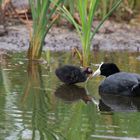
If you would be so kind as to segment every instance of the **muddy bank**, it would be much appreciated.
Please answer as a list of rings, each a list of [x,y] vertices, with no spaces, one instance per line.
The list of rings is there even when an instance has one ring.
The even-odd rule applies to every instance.
[[[104,25],[99,32],[98,32],[93,40],[92,45],[92,49],[102,50],[106,50],[111,51],[118,50],[139,51],[140,45],[140,26],[132,26],[125,24],[120,24],[107,21]],[[53,27],[50,31],[45,40],[44,46],[44,50],[50,49],[50,50],[54,51],[69,50],[73,47],[77,47],[80,48],[81,46],[79,39],[77,35],[74,30],[66,29],[68,28],[64,26],[62,27]],[[0,37],[0,50],[7,51],[14,51],[18,52],[27,50],[29,46],[29,33],[27,28],[23,25],[19,25],[17,26],[12,26],[8,28],[8,34],[5,35]]]

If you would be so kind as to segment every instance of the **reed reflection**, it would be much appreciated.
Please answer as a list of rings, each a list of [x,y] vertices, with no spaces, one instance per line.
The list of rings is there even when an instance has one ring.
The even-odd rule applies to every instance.
[[[55,138],[56,140],[56,137],[59,137],[53,130],[51,126],[54,124],[55,118],[54,114],[52,114],[48,111],[50,111],[50,94],[45,90],[50,87],[48,86],[50,85],[44,85],[42,77],[42,70],[40,64],[36,61],[30,61],[28,65],[27,72],[28,70],[28,78],[26,86],[25,85],[24,95],[22,99],[23,103],[23,106],[25,103],[27,107],[27,103],[31,110],[32,110],[31,123],[32,128],[27,128],[30,129],[32,132],[32,139],[48,139],[50,140]],[[52,119],[50,118],[54,118],[54,120],[52,123]]]

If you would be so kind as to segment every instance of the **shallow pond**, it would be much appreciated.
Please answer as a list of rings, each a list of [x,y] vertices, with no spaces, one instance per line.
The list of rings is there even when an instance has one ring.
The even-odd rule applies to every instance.
[[[107,140],[111,139],[120,140],[133,140],[140,139],[140,99],[136,98],[133,99],[124,97],[113,96],[107,97],[100,97],[98,93],[98,86],[103,77],[96,78],[90,81],[87,86],[83,83],[73,86],[65,86],[55,76],[54,72],[57,67],[64,64],[78,64],[77,59],[72,59],[70,53],[59,52],[52,54],[51,65],[49,68],[46,64],[37,64],[37,62],[29,62],[25,59],[24,54],[15,54],[8,58],[1,57],[0,68],[0,113],[1,111],[0,120],[0,140],[96,140],[100,139]],[[119,66],[121,70],[140,73],[140,61],[137,59],[139,55],[138,53],[121,52],[93,52],[93,63],[100,63],[101,61],[108,62],[114,62]],[[95,100],[91,102],[91,97]],[[94,66],[93,69],[97,69]]]

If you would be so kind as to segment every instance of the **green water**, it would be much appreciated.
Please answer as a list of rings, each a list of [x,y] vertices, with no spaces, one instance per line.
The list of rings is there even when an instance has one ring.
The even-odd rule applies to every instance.
[[[98,93],[98,85],[103,78],[101,77],[91,80],[85,88],[84,82],[75,86],[64,86],[56,77],[54,72],[57,67],[64,64],[78,64],[77,59],[72,59],[70,53],[53,53],[51,60],[51,66],[49,67],[45,64],[29,63],[23,56],[25,55],[15,54],[10,57],[6,58],[1,57],[0,66],[0,140],[96,140],[100,139],[105,140],[113,139],[118,140],[133,140],[140,139],[140,99],[133,99],[121,97],[116,97],[112,96],[108,97],[100,97]],[[101,61],[108,62],[114,62],[121,68],[119,69],[129,72],[135,72],[140,73],[140,61],[136,58],[140,55],[136,53],[120,52],[113,52],[111,53],[107,52],[93,53],[93,63],[100,63]],[[100,105],[97,105],[89,100],[93,97]],[[97,69],[94,66],[93,69]]]

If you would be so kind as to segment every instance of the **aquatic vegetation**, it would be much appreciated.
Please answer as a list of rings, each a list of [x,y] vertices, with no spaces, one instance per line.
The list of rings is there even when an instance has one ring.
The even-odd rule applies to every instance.
[[[28,52],[28,58],[31,59],[39,59],[41,56],[43,46],[44,42],[44,40],[47,34],[52,26],[55,22],[58,17],[58,15],[51,20],[52,16],[54,16],[54,14],[57,8],[64,0],[58,0],[53,2],[49,0],[40,1],[40,0],[35,1],[33,0],[29,0],[32,14],[33,22],[33,31],[31,32],[30,41]]]
[[[55,138],[55,135],[51,127],[48,129],[48,125],[47,121],[49,117],[48,118],[49,114],[48,111],[50,107],[48,106],[51,104],[50,101],[50,95],[49,97],[50,91],[47,90],[46,91],[44,86],[46,86],[47,88],[51,88],[51,84],[47,80],[47,84],[44,83],[42,76],[42,72],[41,65],[39,65],[39,63],[35,61],[29,61],[28,66],[28,78],[24,89],[24,93],[22,99],[22,103],[27,104],[29,104],[32,109],[33,109],[32,116],[32,132],[33,132],[31,137],[34,139],[38,136],[36,132],[37,131],[38,131],[40,136],[41,136],[41,139],[51,139]],[[38,113],[38,110],[42,110],[42,113]],[[32,102],[30,102],[30,99],[32,99]],[[42,117],[43,115],[43,119],[39,119]],[[46,121],[45,123],[43,122]]]
[[[4,23],[4,11],[5,5],[4,4],[4,0],[0,0],[0,25],[4,25],[2,26],[6,25]]]
[[[88,66],[90,62],[90,53],[92,40],[99,29],[106,20],[112,13],[120,4],[122,1],[123,0],[119,0],[113,4],[113,6],[109,11],[99,23],[97,27],[95,27],[94,31],[92,31],[92,27],[94,16],[95,18],[96,11],[98,7],[99,1],[97,0],[90,1],[86,0],[84,1],[78,0],[77,3],[77,10],[79,14],[80,22],[81,20],[81,25],[79,25],[68,10],[63,5],[63,8],[59,8],[63,13],[64,17],[68,20],[74,25],[79,36],[81,41],[82,49],[82,53],[80,53],[76,48],[75,50],[78,55],[83,66]]]
[[[44,51],[42,56],[45,62],[46,61],[48,65],[48,67],[51,63],[51,55],[50,50],[46,50],[48,51]]]
[[[75,11],[76,13],[75,9],[76,11],[75,5],[76,7],[76,1],[72,0],[65,0],[64,2],[65,8],[66,6],[68,10],[69,9],[70,12],[73,16]]]
[[[131,19],[134,12],[134,8],[136,3],[136,0],[126,0],[122,1],[122,2],[117,10],[114,11],[113,15],[116,19],[120,19],[123,20],[121,19],[129,20]],[[98,8],[98,12],[97,12],[99,17],[102,18],[108,13],[111,8],[112,6],[113,8],[114,2],[118,1],[116,0],[101,0],[101,2]]]

